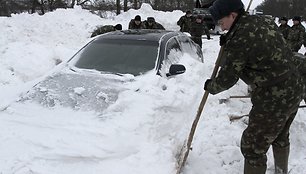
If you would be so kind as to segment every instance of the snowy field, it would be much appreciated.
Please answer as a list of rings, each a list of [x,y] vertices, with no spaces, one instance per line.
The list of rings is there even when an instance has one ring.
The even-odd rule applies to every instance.
[[[175,156],[178,147],[189,130],[187,125],[194,117],[201,98],[204,92],[202,88],[206,79],[210,77],[219,49],[218,36],[212,36],[212,40],[203,40],[204,64],[198,64],[192,61],[183,62],[194,67],[194,74],[187,70],[185,74],[178,76],[177,81],[186,82],[187,86],[175,86],[173,81],[162,80],[149,74],[145,77],[152,78],[152,83],[139,83],[134,85],[141,86],[146,91],[150,91],[152,95],[139,95],[127,92],[111,108],[112,118],[108,119],[95,112],[75,110],[59,106],[52,108],[47,108],[34,103],[21,103],[15,102],[40,80],[60,67],[55,65],[58,60],[65,62],[88,41],[91,33],[97,25],[105,25],[121,23],[125,30],[128,26],[128,22],[136,15],[141,15],[142,19],[152,16],[168,30],[180,30],[176,23],[180,16],[184,15],[183,11],[163,12],[153,10],[149,5],[145,4],[138,10],[130,10],[117,16],[103,19],[79,8],[64,10],[60,9],[41,16],[34,14],[25,14],[14,15],[10,18],[0,17],[0,34],[0,90],[0,174],[120,174],[124,173],[143,174],[169,174],[175,172]],[[240,152],[240,137],[246,127],[245,118],[230,123],[229,116],[247,114],[251,106],[249,99],[233,99],[228,103],[219,104],[219,99],[227,98],[232,95],[245,95],[248,87],[240,80],[233,88],[217,95],[209,97],[200,120],[193,143],[193,149],[190,154],[183,174],[238,174],[243,172],[243,157]],[[289,163],[290,174],[301,174],[306,173],[306,122],[305,109],[300,109],[291,128],[291,151]],[[176,108],[176,103],[168,103],[168,98],[173,96],[186,103],[186,107],[195,111],[184,117],[185,108]],[[268,174],[274,174],[272,152],[268,150]],[[182,98],[179,92],[198,93],[195,98]],[[159,87],[167,85],[168,89],[172,89],[176,93],[168,94],[163,94]],[[164,103],[152,103],[150,97],[165,98]],[[174,110],[178,114],[172,115],[166,114]],[[304,46],[299,52],[305,53]]]

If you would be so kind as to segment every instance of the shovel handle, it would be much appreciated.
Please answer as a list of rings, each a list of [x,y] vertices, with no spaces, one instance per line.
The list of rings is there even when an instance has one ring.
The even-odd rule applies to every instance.
[[[218,57],[215,63],[215,66],[212,73],[211,78],[212,79],[214,79],[216,76],[218,72],[221,60],[224,50],[224,46],[221,46],[218,56]]]
[[[230,114],[229,119],[232,123],[232,121],[238,120],[244,117],[248,117],[249,115],[250,114],[247,114],[243,115],[239,115],[241,116],[237,115],[231,115]],[[297,108],[306,108],[306,105],[301,105]]]
[[[189,135],[180,152],[178,155],[177,167],[176,174],[180,174],[183,168],[184,167],[188,157],[192,142],[195,132],[196,128],[200,118],[202,112],[208,97],[209,93],[208,91],[205,91],[197,111],[197,114],[192,124],[191,131],[190,129]],[[211,77],[211,79],[214,79],[216,77],[219,67],[221,58],[223,54],[224,48],[225,47],[221,46],[213,71]]]
[[[248,114],[244,114],[246,115],[236,116],[238,115],[233,115],[229,116],[229,120],[232,122],[236,120],[238,120],[244,117],[249,116]]]
[[[250,96],[246,95],[248,96],[231,96],[228,98],[250,98]]]

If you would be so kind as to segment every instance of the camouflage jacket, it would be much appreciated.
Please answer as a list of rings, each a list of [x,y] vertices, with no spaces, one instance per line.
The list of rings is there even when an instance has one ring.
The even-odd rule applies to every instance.
[[[152,26],[151,24],[150,26],[147,21],[142,22],[144,23],[144,29],[156,29],[165,30],[165,29],[161,24],[157,22],[153,22]]]
[[[303,76],[306,80],[306,56],[303,55],[299,53],[295,52],[294,55],[294,59],[293,59],[296,66],[300,74],[303,75]]]
[[[232,27],[226,36],[227,39],[224,45],[224,52],[221,60],[222,64],[217,77],[210,82],[206,87],[206,88],[210,93],[215,94],[223,91],[233,86],[240,78],[254,89],[258,87],[266,87],[277,83],[281,80],[291,75],[291,73],[296,72],[292,59],[292,53],[285,43],[285,40],[282,35],[278,30],[278,27],[272,18],[262,16],[248,15],[242,15]]]
[[[140,22],[140,24],[138,25],[135,24],[135,20],[133,19],[129,22],[129,26],[128,29],[144,29],[145,27],[143,23],[144,22]]]
[[[189,17],[188,18],[185,14],[184,16],[180,17],[179,21],[177,21],[177,25],[181,26],[180,27],[180,31],[183,32],[189,32],[190,30],[191,25],[194,20],[194,17],[193,16]]]
[[[208,29],[205,23],[204,22],[200,23],[198,23],[194,21],[191,26],[190,29],[190,31],[189,32],[192,37],[203,37],[201,36],[205,33],[207,36],[207,38],[210,38],[210,34]]]
[[[103,26],[100,26],[95,29],[91,36],[92,37],[102,34],[113,31],[115,31],[115,29],[113,25],[107,25]]]
[[[304,38],[305,28],[301,25],[303,24],[299,24],[297,25],[293,25],[290,30],[289,32],[288,39],[290,45],[292,50],[296,52],[299,50],[304,42]]]
[[[279,28],[281,32],[286,40],[288,39],[289,32],[290,30],[290,26],[286,24],[284,25],[280,25]]]
[[[293,60],[302,78],[304,84],[306,84],[306,56],[305,56],[300,53],[294,52],[294,58]],[[306,92],[305,90],[305,94],[306,96]],[[304,100],[306,101],[305,98]]]

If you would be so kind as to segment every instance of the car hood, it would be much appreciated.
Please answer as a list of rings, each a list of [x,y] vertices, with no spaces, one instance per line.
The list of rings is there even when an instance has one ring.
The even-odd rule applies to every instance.
[[[114,103],[118,98],[119,93],[125,90],[124,85],[127,82],[129,82],[133,80],[120,77],[116,75],[111,74],[107,74],[71,72],[69,73],[65,72],[61,72],[48,77],[36,85],[34,87],[24,98],[24,100],[29,100],[38,102],[43,105],[49,107],[54,107],[60,105],[73,108],[73,109],[90,110],[101,112],[106,109],[110,105]]]

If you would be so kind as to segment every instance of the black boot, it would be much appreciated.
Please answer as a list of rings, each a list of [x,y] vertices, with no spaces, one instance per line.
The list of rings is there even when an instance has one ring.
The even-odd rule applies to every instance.
[[[290,146],[280,148],[278,147],[274,147],[274,146],[272,147],[273,149],[274,162],[275,168],[275,174],[287,174],[288,172],[288,160],[289,156]]]
[[[266,166],[256,166],[258,167],[252,166],[245,160],[244,165],[244,174],[265,174],[266,170]]]

